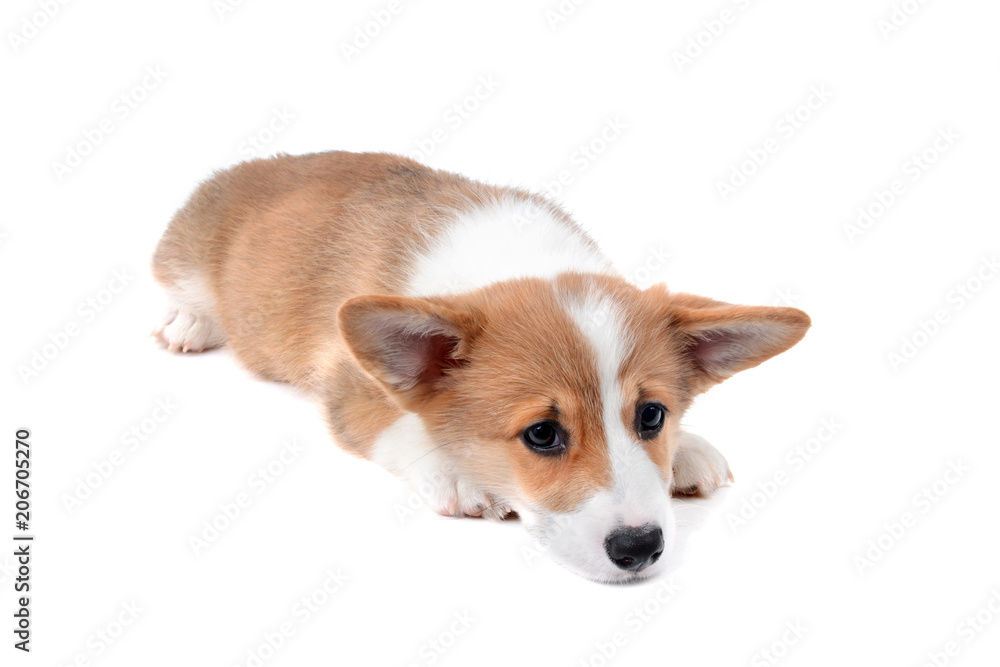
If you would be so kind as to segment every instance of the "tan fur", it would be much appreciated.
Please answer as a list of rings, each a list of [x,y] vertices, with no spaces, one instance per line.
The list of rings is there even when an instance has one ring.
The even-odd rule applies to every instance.
[[[563,307],[566,295],[604,295],[619,305],[634,336],[633,352],[620,369],[625,405],[621,419],[631,429],[638,400],[657,400],[668,407],[669,427],[644,445],[666,481],[671,475],[671,436],[693,396],[726,377],[715,367],[702,367],[691,351],[710,344],[709,329],[770,320],[784,328],[732,372],[756,365],[799,341],[808,326],[808,316],[795,309],[737,307],[694,296],[670,294],[662,285],[642,291],[617,276],[565,274],[554,280],[524,279],[504,282],[457,296],[417,299],[401,296],[414,257],[440,234],[454,214],[503,197],[525,199],[547,208],[562,224],[573,225],[567,216],[537,196],[518,190],[484,185],[392,155],[338,152],[250,161],[218,174],[202,185],[173,220],[155,252],[153,274],[169,291],[195,276],[208,284],[215,306],[213,316],[238,359],[261,377],[293,384],[323,401],[332,433],[345,449],[369,457],[375,437],[408,410],[418,413],[443,451],[487,492],[503,496],[515,486],[540,507],[568,512],[593,491],[611,483],[594,353]],[[400,316],[440,333],[449,363],[422,375],[409,387],[386,369],[385,323]],[[565,457],[546,458],[528,450],[520,440],[522,430],[538,420],[556,418],[567,428],[572,445]]]

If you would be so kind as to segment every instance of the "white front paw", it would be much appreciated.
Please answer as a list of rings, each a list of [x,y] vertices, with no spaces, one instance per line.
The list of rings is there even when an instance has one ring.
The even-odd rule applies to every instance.
[[[451,473],[435,471],[410,480],[416,491],[428,506],[443,516],[464,517],[481,517],[498,521],[503,520],[513,513],[512,508],[504,501],[482,491]]]
[[[729,481],[734,481],[725,457],[705,439],[693,434],[682,432],[678,434],[677,448],[673,460],[673,477],[672,494],[677,495],[703,495],[711,492]]]
[[[373,461],[409,482],[414,492],[433,510],[445,516],[470,516],[501,520],[513,514],[513,508],[502,498],[493,496],[463,476],[458,467],[442,449],[443,445],[431,438],[420,418],[412,413],[408,413],[387,429],[377,440],[370,457]]]

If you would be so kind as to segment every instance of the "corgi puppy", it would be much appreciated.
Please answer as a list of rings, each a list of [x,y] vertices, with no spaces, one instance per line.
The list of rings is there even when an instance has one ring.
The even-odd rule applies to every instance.
[[[343,448],[407,479],[439,514],[458,517],[520,518],[532,534],[547,539],[552,557],[572,571],[595,581],[627,583],[662,571],[675,534],[671,495],[708,493],[732,478],[725,458],[704,439],[681,430],[681,420],[694,397],[737,372],[751,368],[798,343],[811,323],[807,314],[795,308],[730,305],[704,297],[670,292],[662,283],[643,290],[623,279],[584,231],[553,202],[524,190],[486,185],[394,155],[332,152],[253,160],[220,172],[201,185],[170,223],[155,252],[152,271],[170,299],[169,313],[155,333],[171,351],[192,352],[227,345],[246,367],[263,378],[292,384],[321,402],[334,440]]]

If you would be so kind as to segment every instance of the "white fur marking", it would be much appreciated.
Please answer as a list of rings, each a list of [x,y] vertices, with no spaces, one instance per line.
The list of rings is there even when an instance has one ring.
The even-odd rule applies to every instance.
[[[192,351],[198,352],[225,344],[226,337],[215,320],[215,308],[214,299],[206,282],[199,277],[192,277],[179,281],[168,290],[169,311],[158,328],[154,330],[153,335],[158,337],[167,345],[169,350],[185,352]]]
[[[526,200],[509,198],[460,215],[440,238],[435,240],[428,251],[417,258],[407,291],[410,296],[423,296],[462,293],[510,279],[525,277],[553,278],[563,272],[609,273],[613,270],[610,263],[594,248],[578,230],[557,220],[550,210]]]
[[[407,413],[384,430],[376,439],[370,459],[389,471],[408,480],[413,489],[434,511],[446,516],[486,516],[493,519],[502,519],[511,511],[510,507],[485,493],[463,478],[444,452],[439,449],[427,431],[418,414]]]
[[[604,428],[614,481],[610,495],[621,524],[629,526],[641,526],[647,523],[660,524],[668,498],[660,470],[648,455],[630,425],[626,425],[622,419],[624,408],[619,377],[621,367],[631,350],[632,344],[629,331],[622,321],[613,303],[605,299],[589,299],[583,303],[569,303],[570,314],[590,343],[595,354],[601,387]]]
[[[637,574],[619,569],[609,558],[604,545],[606,537],[618,527],[650,524],[662,527],[665,544],[664,555],[654,564],[642,570],[639,576],[651,576],[663,571],[672,546],[675,530],[668,489],[657,466],[648,455],[629,424],[623,422],[623,400],[618,371],[633,345],[628,331],[613,303],[607,299],[589,298],[581,301],[571,296],[563,303],[591,347],[597,364],[601,388],[604,429],[612,468],[613,487],[609,490],[596,493],[573,512],[560,515],[538,512],[522,513],[530,530],[537,536],[555,535],[549,540],[551,552],[564,564],[586,577],[604,581],[624,581],[634,578]]]

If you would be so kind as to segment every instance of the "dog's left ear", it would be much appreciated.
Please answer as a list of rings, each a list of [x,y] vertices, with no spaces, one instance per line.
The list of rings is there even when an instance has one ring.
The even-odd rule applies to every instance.
[[[800,309],[785,307],[744,306],[730,305],[691,295],[677,295],[671,302],[669,313],[672,328],[681,334],[683,344],[694,363],[696,372],[692,387],[693,393],[700,393],[738,372],[754,367],[790,348],[803,338],[811,323],[809,316]]]
[[[374,295],[354,297],[345,302],[338,311],[338,323],[342,337],[362,367],[390,393],[404,409],[419,411],[421,405],[444,387],[449,371],[464,364],[469,347],[479,328],[474,315],[436,300],[404,297]]]

